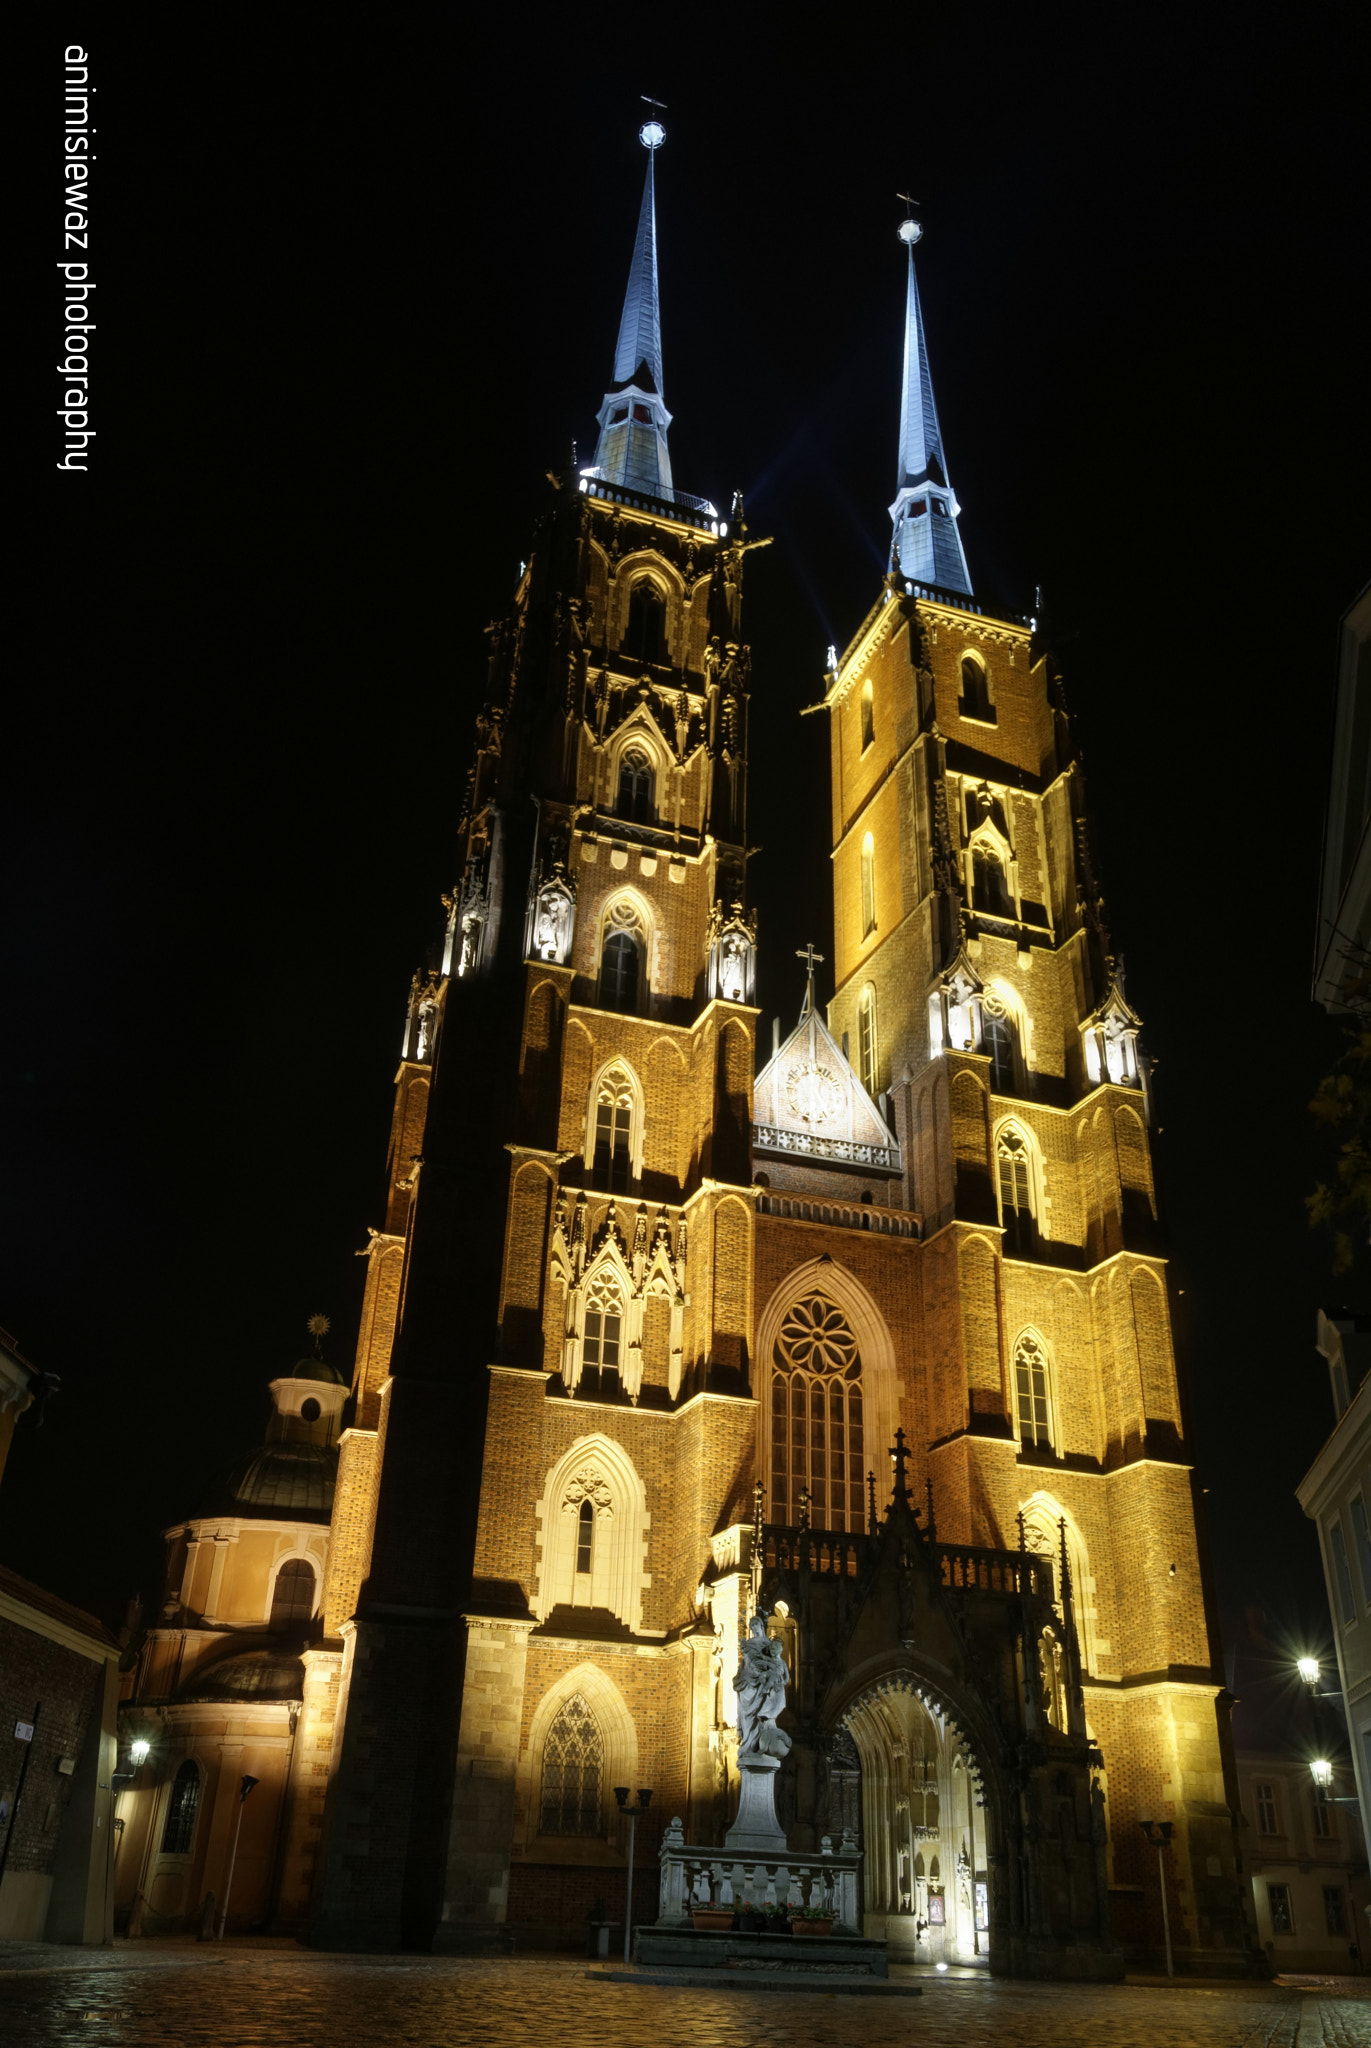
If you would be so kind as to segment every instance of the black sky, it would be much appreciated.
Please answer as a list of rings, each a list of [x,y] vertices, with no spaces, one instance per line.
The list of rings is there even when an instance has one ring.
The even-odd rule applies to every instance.
[[[261,1432],[267,1380],[303,1348],[306,1316],[332,1314],[331,1357],[351,1362],[366,1224],[376,1223],[404,991],[437,925],[489,621],[508,607],[547,466],[590,439],[611,360],[642,175],[639,92],[668,102],[659,189],[665,379],[678,484],[720,500],[743,487],[753,532],[776,536],[748,573],[755,684],[752,795],[766,1016],[798,1006],[797,944],[829,941],[826,731],[796,715],[878,592],[893,494],[903,282],[897,189],[921,200],[920,280],[942,425],[977,592],[1017,610],[1043,585],[1085,753],[1115,937],[1155,1056],[1167,1222],[1192,1315],[1186,1347],[1224,1604],[1258,1599],[1298,1632],[1320,1628],[1318,1556],[1291,1492],[1332,1420],[1311,1329],[1316,1305],[1366,1300],[1365,1278],[1333,1283],[1301,1207],[1318,1160],[1304,1105],[1338,1038],[1307,997],[1338,616],[1369,571],[1359,11],[1324,5],[1273,22],[1236,7],[1144,12],[749,8],[731,15],[509,12],[509,29],[403,7],[361,17],[216,11],[91,26],[101,125],[94,187],[98,452],[89,478],[56,477],[43,396],[58,302],[40,289],[24,332],[36,402],[31,521],[49,591],[7,750],[1,1321],[64,1383],[41,1431],[19,1437],[0,1499],[0,1557],[107,1612],[156,1577],[158,1537]],[[40,157],[26,187],[38,279],[56,258],[57,180]],[[58,38],[35,74],[56,110]]]

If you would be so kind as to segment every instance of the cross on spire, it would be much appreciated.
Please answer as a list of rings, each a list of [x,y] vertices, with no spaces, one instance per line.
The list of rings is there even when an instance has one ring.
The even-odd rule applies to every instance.
[[[807,970],[807,981],[806,992],[801,1014],[801,1019],[815,1009],[815,966],[824,962],[825,956],[818,952],[810,941],[804,949],[797,949],[796,957],[806,962]]]

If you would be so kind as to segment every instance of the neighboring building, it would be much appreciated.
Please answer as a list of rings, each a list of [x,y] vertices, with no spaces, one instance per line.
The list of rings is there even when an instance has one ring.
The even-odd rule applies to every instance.
[[[115,1850],[112,1800],[120,1642],[98,1619],[0,1566],[0,1938],[98,1944],[111,1940],[111,1879]],[[18,1419],[56,1383],[28,1363],[8,1334],[0,1331],[0,1473]]]
[[[1341,1710],[1336,1751],[1330,1757],[1335,1773],[1333,1790],[1336,1796],[1358,1798],[1363,1836],[1371,1842],[1371,1371],[1371,1339],[1365,1319],[1344,1317],[1334,1321],[1319,1312],[1316,1345],[1328,1361],[1336,1426],[1296,1491],[1303,1510],[1317,1524],[1335,1645]],[[1371,1927],[1362,1936],[1371,1941]]]
[[[1371,1840],[1371,1484],[1371,1322],[1368,1318],[1318,1313],[1315,1345],[1328,1362],[1336,1427],[1296,1491],[1302,1507],[1318,1527],[1350,1752],[1340,1757],[1339,1791],[1350,1794],[1354,1777],[1364,1834]],[[1320,891],[1313,994],[1333,1014],[1371,1008],[1371,586],[1368,582],[1340,621],[1334,734]]]
[[[1371,757],[1371,586],[1368,582],[1340,621],[1337,688],[1330,784],[1321,879],[1314,977],[1314,998],[1332,1012],[1367,1007],[1371,965]]]
[[[1347,1798],[1347,1784],[1322,1787],[1311,1772],[1310,1764],[1346,1746],[1328,1706],[1299,1677],[1295,1655],[1268,1639],[1264,1617],[1253,1611],[1232,1649],[1229,1684],[1236,1697],[1233,1718],[1243,1829],[1243,1850],[1259,1935],[1274,1971],[1362,1972],[1367,1968],[1367,1912],[1371,1899],[1364,1830],[1355,1800]]]
[[[797,1850],[851,1824],[862,1832],[865,1924],[906,1954],[976,1959],[1009,1974],[1107,1977],[1162,1948],[1155,1863],[1138,1820],[1172,1820],[1170,1923],[1182,1968],[1243,1970],[1253,1964],[1226,1693],[1215,1665],[1152,1179],[1147,1068],[1109,937],[1061,678],[1031,619],[992,615],[972,596],[935,406],[909,244],[903,402],[891,567],[855,640],[830,669],[837,995],[822,1018],[810,974],[798,1022],[755,1079],[755,918],[748,906],[749,657],[741,619],[747,523],[673,484],[657,297],[654,123],[645,192],[595,462],[556,476],[507,617],[491,628],[488,696],[454,826],[460,856],[440,956],[414,981],[399,1068],[383,1228],[375,1233],[305,1698],[322,1700],[282,1811],[276,1925],[300,1923],[324,1785],[328,1806],[308,1910],[310,1939],[337,1948],[471,1947],[517,1928],[527,1940],[574,1942],[620,1893],[625,1853],[613,1788],[652,1787],[634,1917],[654,1917],[653,1827],[681,1815],[692,1843],[720,1842],[737,1796],[734,1675],[739,1636],[760,1604],[794,1674],[780,1806]],[[231,1618],[198,1551],[168,1625],[207,1658],[206,1630],[268,1625],[266,1567]],[[165,1700],[166,1755],[196,1756],[168,1641],[154,1646],[139,1701]],[[196,1522],[229,1582],[233,1524]],[[221,1702],[203,1741],[249,1740]],[[180,1896],[215,1884],[213,1855]]]
[[[119,1796],[123,1831],[115,1895],[116,1921],[132,1933],[166,1933],[200,1926],[209,1895],[221,1912],[232,1865],[228,1928],[301,1925],[308,1900],[324,1791],[315,1768],[320,1722],[330,1732],[340,1660],[317,1650],[338,1454],[336,1441],[347,1390],[343,1377],[317,1355],[271,1382],[272,1410],[265,1442],[244,1460],[206,1511],[165,1531],[167,1558],[161,1615],[142,1640],[120,1709],[120,1734],[131,1759],[135,1742],[147,1745]],[[243,1777],[256,1779],[237,1824]]]

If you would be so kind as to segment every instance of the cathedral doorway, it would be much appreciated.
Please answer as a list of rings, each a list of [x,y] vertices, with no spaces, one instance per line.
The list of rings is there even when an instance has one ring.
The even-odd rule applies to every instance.
[[[893,1960],[988,1965],[991,1891],[986,1809],[981,1803],[980,1774],[968,1744],[937,1704],[910,1676],[894,1674],[863,1692],[844,1712],[835,1753],[854,1758],[859,1770],[865,1932],[886,1938]]]

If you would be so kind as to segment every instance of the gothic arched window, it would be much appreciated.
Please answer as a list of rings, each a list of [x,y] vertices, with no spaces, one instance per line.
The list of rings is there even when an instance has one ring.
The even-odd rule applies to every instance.
[[[193,1841],[200,1794],[201,1782],[198,1766],[188,1758],[179,1767],[172,1784],[162,1838],[162,1852],[166,1854],[188,1854]]]
[[[1012,1126],[1007,1126],[999,1132],[996,1142],[997,1188],[1005,1251],[1025,1254],[1034,1247],[1036,1227],[1032,1157],[1028,1141],[1022,1132]]]
[[[976,909],[996,916],[1007,917],[1013,913],[1004,865],[996,850],[982,840],[973,848],[973,904]]]
[[[633,1170],[633,1127],[635,1096],[631,1078],[621,1068],[611,1067],[601,1076],[596,1096],[593,1171],[596,1183],[614,1192],[626,1192]]]
[[[976,655],[966,654],[961,661],[961,693],[958,710],[960,716],[984,722],[996,723],[995,709],[991,700],[988,675],[984,665]]]
[[[633,658],[646,663],[660,663],[664,658],[665,624],[665,603],[660,593],[650,581],[643,579],[633,587],[629,600],[627,629],[622,650]]]
[[[646,753],[639,747],[628,747],[620,757],[616,811],[619,818],[642,823],[650,823],[655,815],[654,798],[654,777],[652,765]]]
[[[988,1003],[983,998],[983,1044],[990,1057],[990,1074],[992,1090],[997,1093],[1013,1093],[1015,1085],[1014,1034],[1012,1026],[1004,1015],[992,1012]]]
[[[872,680],[868,677],[862,684],[860,697],[861,739],[863,753],[874,741],[874,705]]]
[[[585,1369],[616,1370],[620,1367],[623,1314],[623,1297],[619,1281],[612,1271],[602,1269],[590,1283],[585,1313],[582,1361]]]
[[[589,1574],[592,1568],[594,1541],[594,1508],[591,1499],[587,1496],[581,1503],[578,1516],[575,1570],[579,1574]]]
[[[864,837],[861,854],[862,933],[864,937],[874,931],[876,923],[875,900],[874,843],[872,834],[868,833]]]
[[[876,1090],[877,1056],[876,1015],[876,995],[873,987],[868,986],[863,992],[860,1000],[858,1014],[859,1057],[861,1081],[868,1093],[874,1097]]]
[[[841,1308],[816,1292],[798,1301],[785,1316],[774,1349],[772,1363],[772,1510],[777,1522],[797,1522],[803,1493],[808,1493],[809,1520],[817,1528],[858,1531],[863,1527],[863,1417],[860,1356],[854,1334]]]
[[[1025,1332],[1018,1340],[1014,1353],[1015,1402],[1017,1427],[1021,1443],[1051,1449],[1052,1440],[1048,1362],[1044,1346],[1032,1332]]]
[[[539,1831],[545,1834],[564,1836],[593,1836],[601,1833],[604,1746],[599,1727],[584,1698],[578,1692],[567,1701],[553,1723],[544,1742]]]
[[[269,1626],[276,1628],[309,1621],[314,1612],[316,1579],[313,1565],[305,1559],[293,1558],[286,1561],[278,1571],[273,1589]]]

